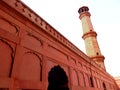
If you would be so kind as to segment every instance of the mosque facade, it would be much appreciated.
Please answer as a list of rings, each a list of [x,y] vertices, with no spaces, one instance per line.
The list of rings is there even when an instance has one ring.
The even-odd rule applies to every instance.
[[[114,79],[110,74],[106,72],[104,62],[104,58],[105,58],[101,53],[96,37],[97,37],[97,34],[94,29],[91,22],[89,8],[85,6],[81,7],[78,11],[80,15],[80,19],[83,27],[83,39],[85,42],[85,44],[87,55],[84,53],[73,44],[53,27],[21,1],[19,0],[0,0],[0,90],[51,90],[48,88],[55,87],[57,86],[52,83],[55,82],[61,84],[59,87],[67,87],[67,90],[119,90],[119,89]],[[62,81],[59,80],[61,79]]]

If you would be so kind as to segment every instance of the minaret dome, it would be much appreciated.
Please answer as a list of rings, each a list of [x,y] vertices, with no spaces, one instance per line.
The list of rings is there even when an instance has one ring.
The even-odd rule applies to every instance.
[[[78,11],[80,13],[87,11],[89,11],[89,8],[86,6],[81,7]]]

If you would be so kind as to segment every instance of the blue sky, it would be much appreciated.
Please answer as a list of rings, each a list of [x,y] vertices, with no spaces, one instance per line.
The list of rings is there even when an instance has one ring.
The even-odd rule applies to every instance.
[[[51,25],[58,31],[62,34],[74,44],[81,50],[84,52],[85,52],[85,47],[83,39],[81,38],[83,34],[82,29],[81,22],[79,18],[78,9],[83,6],[87,6],[89,7],[89,11],[91,14],[91,19],[94,29],[97,33],[98,34],[97,38],[101,52],[105,57],[105,64],[107,72],[114,76],[120,76],[120,60],[119,56],[120,46],[120,6],[120,0],[22,0],[22,1],[38,14]]]

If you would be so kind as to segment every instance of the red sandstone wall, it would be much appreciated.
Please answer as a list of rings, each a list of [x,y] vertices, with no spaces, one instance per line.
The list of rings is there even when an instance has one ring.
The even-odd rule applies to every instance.
[[[0,3],[0,90],[3,89],[19,90],[24,89],[31,89],[35,90],[37,89],[42,90],[46,90],[48,85],[48,73],[51,69],[54,66],[59,64],[64,70],[66,72],[69,79],[69,84],[70,90],[103,90],[103,84],[104,82],[107,89],[108,90],[118,90],[116,84],[111,76],[95,64],[96,63],[90,62],[89,58],[82,52],[57,31],[40,17],[31,10],[25,5],[18,0],[1,0]],[[93,79],[94,87],[91,87],[91,83],[90,80],[91,74]]]

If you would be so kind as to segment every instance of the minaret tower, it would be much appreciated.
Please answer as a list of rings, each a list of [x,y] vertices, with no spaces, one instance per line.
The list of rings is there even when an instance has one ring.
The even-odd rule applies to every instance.
[[[98,65],[104,69],[105,69],[104,60],[105,59],[103,55],[101,53],[97,40],[96,35],[97,37],[97,33],[95,32],[90,19],[91,14],[89,12],[89,8],[85,6],[81,7],[78,11],[80,15],[79,18],[81,19],[83,31],[83,35],[82,38],[84,39],[86,51],[87,55],[91,58],[91,60],[95,61]]]

